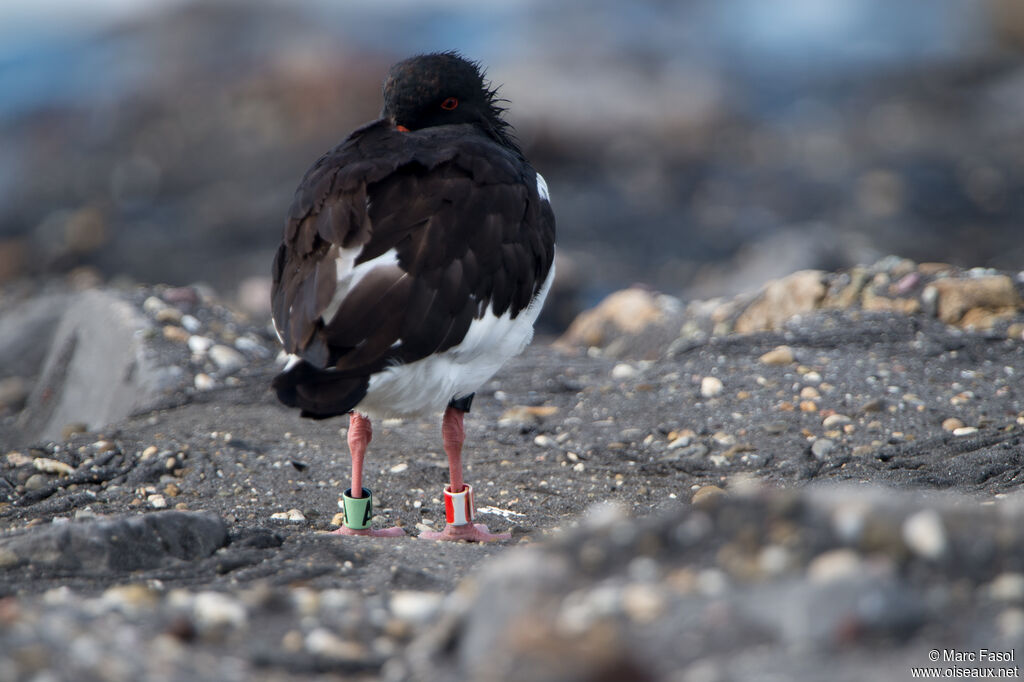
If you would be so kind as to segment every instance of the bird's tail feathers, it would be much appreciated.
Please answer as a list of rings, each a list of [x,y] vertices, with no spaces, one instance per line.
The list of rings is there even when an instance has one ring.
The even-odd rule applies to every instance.
[[[318,368],[302,359],[292,367],[280,373],[274,378],[272,385],[280,401],[287,406],[301,408],[303,417],[315,419],[324,419],[348,413],[365,397],[369,382],[368,377],[340,376],[335,372]]]

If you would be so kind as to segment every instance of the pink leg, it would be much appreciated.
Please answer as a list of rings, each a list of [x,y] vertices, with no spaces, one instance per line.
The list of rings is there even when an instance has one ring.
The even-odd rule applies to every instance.
[[[448,490],[453,493],[460,493],[465,487],[462,475],[462,461],[461,454],[465,436],[463,420],[465,412],[449,406],[444,413],[442,425],[442,433],[444,448],[448,458],[451,482]],[[461,525],[446,524],[444,531],[425,531],[420,534],[419,538],[439,540],[484,542],[511,539],[511,533],[491,534],[486,525],[469,523]]]
[[[363,490],[362,481],[363,464],[367,447],[372,439],[372,425],[370,419],[353,411],[350,415],[350,423],[347,438],[352,461],[352,476],[351,497],[360,498]],[[404,529],[397,527],[393,527],[382,529],[353,529],[343,525],[332,533],[342,535],[356,535],[382,537],[393,537],[405,535]]]

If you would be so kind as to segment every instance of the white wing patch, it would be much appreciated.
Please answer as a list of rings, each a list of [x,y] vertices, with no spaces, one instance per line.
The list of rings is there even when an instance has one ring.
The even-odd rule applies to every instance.
[[[334,295],[322,314],[323,320],[328,321],[332,319],[351,290],[371,271],[376,268],[397,265],[398,261],[397,251],[393,248],[375,258],[357,265],[354,264],[362,250],[361,246],[359,249],[340,249],[335,261],[337,274],[337,281]]]
[[[537,187],[538,193],[541,199],[550,202],[548,187],[546,181],[539,172],[536,175]]]
[[[553,264],[543,286],[527,308],[514,318],[508,312],[496,317],[489,306],[482,318],[473,320],[465,337],[458,345],[448,350],[411,363],[390,367],[371,376],[367,396],[356,406],[358,411],[372,417],[381,418],[439,412],[452,398],[464,396],[475,391],[495,374],[508,360],[523,351],[533,337],[533,327],[554,278],[555,269]]]

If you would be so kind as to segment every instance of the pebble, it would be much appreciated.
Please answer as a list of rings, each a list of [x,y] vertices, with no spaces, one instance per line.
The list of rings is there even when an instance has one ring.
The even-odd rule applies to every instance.
[[[235,349],[221,344],[215,344],[210,348],[209,353],[210,357],[220,370],[226,373],[231,373],[243,367],[246,363],[245,357]]]
[[[118,610],[125,613],[132,614],[140,612],[143,608],[155,606],[158,602],[157,596],[152,589],[144,585],[136,583],[134,584],[116,585],[107,589],[101,596],[100,601],[111,610]]]
[[[179,324],[182,320],[182,314],[180,310],[172,307],[166,307],[155,312],[154,318],[157,322]]]
[[[952,433],[955,436],[965,436],[974,434],[978,432],[978,428],[971,426],[963,426],[953,429]]]
[[[1018,602],[1024,601],[1024,574],[1013,572],[1005,572],[998,575],[987,587],[988,596],[995,601]]]
[[[784,365],[789,364],[795,361],[795,357],[791,348],[785,345],[776,347],[772,350],[765,353],[759,357],[759,361],[764,364],[771,365]]]
[[[189,337],[188,342],[189,349],[194,353],[199,354],[205,354],[213,346],[213,342],[209,337],[198,335],[193,335]]]
[[[813,386],[804,386],[801,390],[799,394],[801,398],[806,399],[816,399],[820,398],[820,394],[817,388]]]
[[[165,496],[162,494],[152,494],[147,497],[147,501],[150,506],[155,509],[163,509],[167,507],[167,502]]]
[[[544,434],[540,434],[534,438],[534,444],[543,447],[552,447],[556,445],[556,441],[548,435]]]
[[[162,328],[162,333],[165,339],[178,343],[187,343],[191,335],[188,331],[181,327],[174,325],[167,325]]]
[[[840,427],[851,423],[851,418],[845,415],[836,413],[838,414],[832,414],[824,418],[822,424],[824,428],[829,429]]]
[[[213,389],[216,385],[216,381],[206,373],[198,373],[194,378],[194,385],[197,390],[206,391]]]
[[[621,380],[633,378],[637,376],[638,372],[636,368],[626,363],[619,363],[614,366],[611,372],[611,375],[613,379]]]
[[[818,407],[816,403],[810,400],[803,400],[799,403],[799,407],[802,412],[809,413],[813,413],[818,411]]]
[[[195,595],[192,608],[194,617],[200,630],[206,632],[227,628],[238,629],[246,627],[248,618],[247,610],[242,603],[223,593],[211,591],[204,591]]]
[[[366,658],[367,650],[362,644],[349,640],[342,639],[332,632],[322,627],[318,627],[309,632],[305,639],[305,648],[309,653],[327,658],[341,660],[360,660]]]
[[[723,382],[716,377],[708,376],[701,379],[700,392],[701,396],[705,398],[712,398],[721,394],[723,390]]]
[[[759,569],[768,576],[773,577],[781,576],[790,566],[792,562],[791,552],[783,546],[778,544],[772,544],[765,547],[759,552],[757,561]]]
[[[964,423],[959,419],[955,417],[951,417],[944,420],[941,425],[944,430],[951,432],[963,427]]]
[[[18,451],[12,451],[6,454],[6,459],[9,465],[13,467],[17,467],[31,464],[34,459]]]
[[[807,566],[807,577],[812,583],[824,584],[852,578],[862,572],[862,561],[859,555],[852,549],[842,548],[827,551],[817,556]]]
[[[668,443],[668,449],[674,449],[688,446],[692,443],[693,439],[692,435],[688,434],[683,434],[676,437]]]
[[[558,412],[558,408],[554,406],[514,406],[505,410],[499,418],[498,425],[502,427],[521,427],[526,428],[539,425],[544,418],[552,415]]]
[[[181,316],[181,323],[184,328],[190,332],[193,333],[197,332],[202,326],[200,321],[196,317],[186,314]]]
[[[665,597],[657,589],[647,584],[639,583],[626,586],[621,596],[623,610],[632,621],[639,624],[645,624],[654,622],[664,613],[666,606]]]
[[[143,303],[143,310],[149,314],[155,315],[162,310],[168,308],[167,304],[162,300],[155,296],[148,296]]]
[[[902,537],[909,549],[915,554],[927,559],[936,559],[942,556],[947,548],[946,531],[939,515],[935,510],[927,509],[915,513],[906,519],[902,526]]]
[[[401,462],[392,466],[389,470],[391,474],[396,474],[401,473],[409,469],[409,464],[405,462]]]
[[[429,624],[440,609],[444,595],[438,593],[409,590],[402,590],[392,593],[390,605],[391,612],[395,617],[408,622],[424,625]]]
[[[271,520],[290,522],[292,523],[305,522],[306,518],[302,512],[302,511],[293,508],[285,512],[277,512],[270,515]]]
[[[831,439],[825,438],[818,438],[811,444],[811,452],[819,460],[825,459],[835,448],[835,443]]]
[[[712,503],[716,500],[728,495],[725,490],[715,485],[705,485],[694,492],[691,503],[695,505],[700,505]]]
[[[244,352],[252,354],[259,357],[269,357],[270,353],[264,346],[257,341],[251,338],[242,336],[235,340],[234,344],[237,349]]]
[[[49,479],[45,474],[37,473],[32,475],[26,480],[24,485],[26,490],[31,491],[37,490],[42,488],[49,484]]]
[[[33,460],[33,465],[36,470],[46,473],[67,476],[74,473],[75,469],[69,465],[63,462],[49,458],[43,457],[38,457]]]

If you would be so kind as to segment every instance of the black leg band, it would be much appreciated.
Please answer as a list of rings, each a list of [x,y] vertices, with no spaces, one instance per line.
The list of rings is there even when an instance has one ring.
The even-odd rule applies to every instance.
[[[453,398],[450,402],[448,406],[466,413],[470,412],[472,403],[475,393],[471,393],[467,395],[459,398]]]

